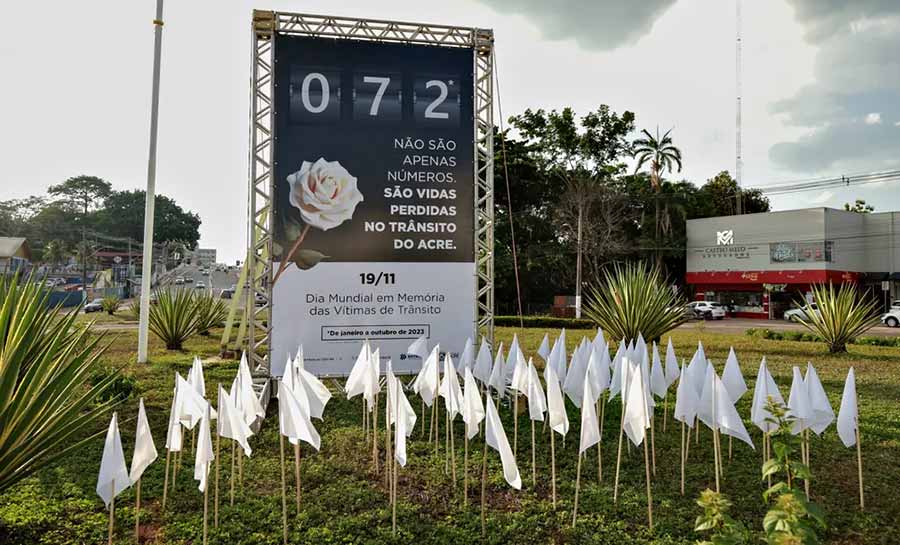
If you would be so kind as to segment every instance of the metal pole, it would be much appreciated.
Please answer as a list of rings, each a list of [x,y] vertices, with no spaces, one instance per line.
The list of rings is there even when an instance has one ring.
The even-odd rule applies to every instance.
[[[583,218],[583,196],[579,190],[578,216],[577,219],[577,249],[576,272],[576,285],[575,308],[575,319],[581,319],[582,295],[582,240]]]
[[[159,100],[160,71],[163,17],[163,0],[157,0],[156,7],[156,16],[153,22],[154,26],[154,60],[152,82],[152,91],[150,136],[144,223],[142,274],[141,284],[139,334],[138,347],[138,363],[147,362],[149,312],[152,266],[152,256],[154,225],[156,159]]]
[[[736,47],[735,51],[736,59],[735,69],[736,85],[736,152],[735,175],[736,186],[735,205],[735,211],[737,215],[742,215],[742,179],[743,175],[742,146],[742,12],[741,0],[736,0]]]

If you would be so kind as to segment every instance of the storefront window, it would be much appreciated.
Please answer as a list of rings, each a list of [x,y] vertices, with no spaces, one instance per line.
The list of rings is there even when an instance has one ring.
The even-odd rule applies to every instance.
[[[725,306],[729,312],[748,313],[764,313],[763,300],[763,291],[723,291],[716,293],[713,299]]]

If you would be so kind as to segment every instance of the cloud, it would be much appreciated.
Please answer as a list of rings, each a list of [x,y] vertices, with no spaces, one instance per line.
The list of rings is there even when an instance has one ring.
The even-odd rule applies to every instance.
[[[833,196],[834,198],[834,193],[828,190],[825,190],[817,196],[811,199],[809,203],[816,204],[824,204],[828,202]]]
[[[900,157],[895,151],[900,148],[900,132],[881,121],[900,118],[900,57],[896,53],[900,48],[900,3],[895,0],[858,0],[852,3],[835,0],[789,0],[797,18],[805,28],[806,39],[818,46],[814,67],[815,82],[802,88],[793,96],[773,104],[770,111],[781,116],[784,124],[806,129],[803,135],[791,141],[779,142],[769,148],[769,157],[777,165],[804,174],[839,168],[850,170],[871,170],[900,167]]]
[[[675,4],[676,0],[647,0],[633,1],[611,0],[560,0],[556,1],[536,0],[477,0],[501,14],[521,14],[538,27],[546,39],[555,40],[574,39],[579,46],[586,49],[609,50],[635,43],[651,30],[656,20]]]

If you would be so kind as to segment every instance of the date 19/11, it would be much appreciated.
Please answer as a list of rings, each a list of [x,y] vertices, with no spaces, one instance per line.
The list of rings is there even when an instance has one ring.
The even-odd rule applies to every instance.
[[[377,272],[379,273],[361,273],[359,274],[361,285],[371,285],[375,286],[384,285],[395,285],[395,273]]]

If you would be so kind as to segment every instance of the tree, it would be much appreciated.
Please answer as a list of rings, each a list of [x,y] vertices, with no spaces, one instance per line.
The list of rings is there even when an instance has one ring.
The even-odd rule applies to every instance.
[[[682,158],[680,149],[675,146],[670,135],[672,129],[668,130],[661,137],[657,126],[655,137],[645,129],[641,131],[644,137],[636,139],[633,143],[633,155],[636,159],[635,173],[639,172],[644,165],[649,161],[651,185],[659,196],[662,185],[661,175],[665,171],[671,172],[676,165],[679,173],[682,167]],[[660,232],[660,227],[670,225],[670,220],[662,221],[660,215],[660,204],[658,199],[655,208],[657,246]],[[657,252],[658,264],[661,264],[661,255]]]
[[[634,114],[627,111],[620,116],[610,110],[608,106],[603,105],[595,111],[588,113],[578,121],[572,108],[565,108],[561,111],[527,110],[520,116],[515,116],[509,121],[522,135],[525,147],[539,169],[549,178],[557,177],[563,181],[566,193],[574,199],[576,214],[576,318],[581,315],[582,269],[584,218],[591,195],[596,189],[624,170],[624,165],[619,158],[631,149],[626,136],[634,129]]]
[[[736,213],[735,199],[738,188],[737,182],[730,175],[728,171],[722,171],[709,180],[700,189],[704,210],[698,212],[703,215],[696,215],[691,217],[710,217],[732,215]],[[741,188],[742,211],[746,214],[765,212],[770,211],[770,204],[768,198],[764,196],[761,190],[752,188]]]
[[[866,214],[870,213],[874,211],[874,206],[867,204],[864,199],[856,199],[853,205],[849,203],[844,203],[844,210],[859,213]]]
[[[47,243],[44,247],[42,257],[43,261],[53,267],[56,267],[65,260],[67,253],[65,242],[56,238]]]
[[[106,233],[142,242],[145,204],[145,190],[140,190],[113,191],[106,199],[104,207],[97,212],[97,228]],[[185,210],[169,197],[157,194],[155,198],[154,219],[154,243],[175,242],[182,242],[189,248],[194,248],[199,240],[199,227],[201,223],[199,215]]]
[[[69,207],[82,213],[82,217],[86,218],[90,210],[100,208],[105,200],[112,192],[112,187],[110,183],[96,176],[81,175],[69,178],[60,184],[49,186],[48,193],[52,196],[57,197],[59,203],[64,206]]]

